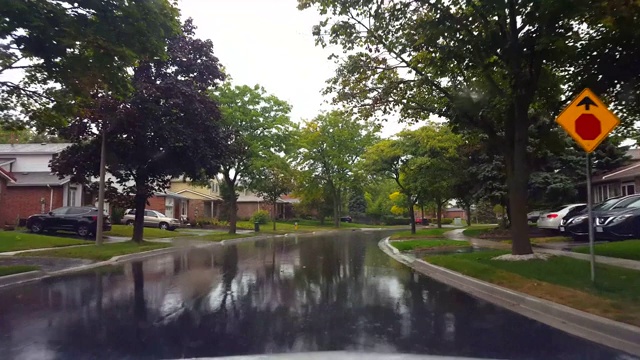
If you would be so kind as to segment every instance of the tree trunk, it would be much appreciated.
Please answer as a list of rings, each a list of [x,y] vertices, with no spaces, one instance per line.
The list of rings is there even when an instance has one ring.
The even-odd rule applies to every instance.
[[[135,213],[134,222],[134,226],[132,240],[140,244],[143,240],[144,222],[144,215],[147,199],[146,195],[142,194],[136,194],[134,197]]]
[[[272,215],[273,221],[273,231],[276,231],[277,210],[277,201],[276,199],[272,199],[273,201],[273,217]]]
[[[408,200],[408,204],[409,212],[411,227],[411,234],[416,234],[416,229],[415,214],[413,210],[414,203],[413,202],[411,199],[411,196],[407,196]]]
[[[527,154],[528,132],[528,118],[527,109],[516,101],[514,109],[514,118],[510,120],[506,127],[507,140],[509,140],[510,131],[512,141],[509,141],[512,149],[507,149],[506,155],[507,165],[508,206],[511,217],[512,254],[517,255],[524,255],[533,253],[529,237],[529,229],[527,219],[528,181]]]
[[[334,193],[333,202],[333,214],[334,226],[337,228],[341,227],[340,226],[340,208],[339,204],[340,198],[339,200],[339,195],[335,194]]]
[[[237,228],[237,199],[235,195],[234,194],[229,200],[229,234],[236,234]],[[235,194],[235,190],[234,193]]]
[[[437,206],[437,226],[438,228],[442,228],[442,222],[441,224],[442,218],[442,204],[441,200],[437,199],[436,198]]]
[[[471,226],[471,205],[467,205],[465,206],[466,220],[467,226]]]

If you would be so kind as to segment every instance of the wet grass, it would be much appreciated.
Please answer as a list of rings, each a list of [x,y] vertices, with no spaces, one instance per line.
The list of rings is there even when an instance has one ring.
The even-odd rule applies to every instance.
[[[274,231],[272,222],[260,225],[260,233],[279,234],[298,232],[307,232],[333,230],[338,229],[333,226],[333,221],[326,221],[323,225],[319,221],[309,220],[299,220],[297,229],[294,221],[276,221],[276,230]],[[376,227],[374,228],[383,227],[395,228],[382,225],[370,225],[364,224],[340,222],[340,229],[355,229]],[[238,229],[249,230],[254,230],[254,223],[250,221],[238,221],[237,226]]]
[[[100,261],[108,260],[115,256],[137,253],[164,248],[172,246],[171,244],[165,243],[157,243],[147,242],[137,243],[130,241],[126,242],[105,244],[100,246],[94,245],[82,247],[66,248],[39,251],[20,254],[20,256],[62,257],[67,258],[76,258]]]
[[[168,238],[179,237],[192,236],[196,234],[188,232],[180,231],[179,229],[172,231],[155,228],[145,227],[143,233],[143,239]],[[125,225],[112,225],[112,230],[103,234],[106,236],[112,236],[132,238],[133,232],[134,227]]]
[[[640,260],[640,240],[626,240],[626,241],[606,243],[594,245],[594,251],[596,255],[635,260]],[[588,254],[590,253],[589,246],[583,246],[572,249],[576,252]]]
[[[477,237],[481,235],[489,232],[495,229],[496,229],[496,225],[473,225],[471,226],[466,228],[462,233],[466,236],[473,237]]]
[[[553,237],[540,237],[530,238],[531,243],[534,244],[554,243],[563,242],[571,242],[574,240],[570,237],[557,236]],[[512,240],[502,240],[501,242],[509,244],[513,243],[512,242]]]
[[[597,265],[595,284],[590,282],[590,273],[589,262],[566,257],[553,257],[546,261],[540,260],[512,262],[492,260],[496,256],[508,253],[504,251],[489,251],[475,253],[427,256],[425,260],[436,265],[457,271],[463,274],[535,296],[608,318],[640,326],[640,272],[601,264]]]
[[[442,238],[443,234],[454,229],[450,228],[430,228],[428,229],[420,229],[416,231],[416,234],[411,234],[411,230],[397,232],[390,237],[391,240],[408,239],[433,238]]]
[[[91,244],[90,242],[83,240],[53,236],[41,234],[34,234],[29,232],[15,231],[0,231],[0,252],[6,252],[44,248],[59,247],[78,245],[84,245]]]
[[[400,251],[408,251],[426,249],[446,248],[457,247],[468,247],[471,245],[465,241],[458,241],[443,239],[431,239],[427,240],[416,240],[394,241],[390,244]]]
[[[18,265],[14,266],[0,266],[0,276],[5,276],[14,274],[21,273],[38,270],[38,267],[34,266],[21,265]]]

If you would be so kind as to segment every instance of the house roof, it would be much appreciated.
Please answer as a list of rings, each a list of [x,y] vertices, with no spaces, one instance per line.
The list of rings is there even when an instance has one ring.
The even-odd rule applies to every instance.
[[[252,202],[261,203],[265,203],[265,200],[261,197],[259,197],[255,195],[240,195],[237,200],[238,203],[248,203]],[[288,203],[289,201],[278,199],[277,203]]]
[[[17,172],[16,173],[12,173],[15,179],[15,183],[10,183],[9,186],[60,186],[70,182],[70,177],[59,179],[58,175],[47,172],[25,172],[21,173]]]
[[[0,166],[2,166],[7,165],[16,161],[16,158],[0,158]]]
[[[170,197],[184,200],[188,200],[189,198],[186,197],[177,193],[169,191],[164,191],[166,192],[156,192],[154,195],[158,197]]]
[[[626,154],[631,157],[630,161],[636,161],[640,160],[640,148],[637,148],[633,149],[628,149]]]
[[[0,155],[4,155],[43,154],[55,154],[60,152],[72,144],[68,143],[44,143],[42,144],[0,144]],[[1,156],[4,158],[5,156]]]
[[[602,183],[611,181],[615,180],[619,180],[632,179],[640,175],[640,163],[636,162],[626,166],[619,168],[597,175],[592,178],[592,183]]]
[[[6,179],[9,183],[15,183],[16,181],[16,179],[14,175],[10,172],[0,167],[0,177],[2,177]]]
[[[221,197],[204,194],[200,192],[190,189],[185,189],[175,192],[178,194],[182,194],[186,192],[202,197],[203,199],[216,201],[217,200],[223,200],[220,198]]]

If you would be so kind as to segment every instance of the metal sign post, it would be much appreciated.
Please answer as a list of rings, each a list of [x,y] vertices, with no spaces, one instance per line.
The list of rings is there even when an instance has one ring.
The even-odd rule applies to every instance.
[[[589,236],[591,280],[595,281],[594,229],[594,223],[592,207],[591,163],[590,155],[597,147],[609,134],[614,129],[619,125],[619,120],[594,93],[588,89],[584,89],[559,115],[555,120],[586,152],[587,199]]]
[[[594,243],[594,223],[592,208],[592,195],[591,172],[591,164],[590,153],[586,152],[586,166],[587,188],[587,198],[588,220],[588,224],[589,228],[588,232],[589,236],[590,260],[590,265],[591,281],[595,283],[595,266]]]

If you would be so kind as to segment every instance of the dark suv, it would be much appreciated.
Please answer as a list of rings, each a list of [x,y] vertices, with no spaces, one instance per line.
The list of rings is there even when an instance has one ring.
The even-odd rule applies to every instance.
[[[27,220],[26,225],[27,229],[34,233],[40,233],[44,231],[52,232],[59,231],[68,231],[77,233],[79,236],[86,237],[96,233],[97,221],[99,213],[98,209],[94,207],[86,206],[84,207],[64,207],[58,208],[46,214],[38,214],[30,216]],[[111,231],[110,217],[105,215],[103,231]]]

